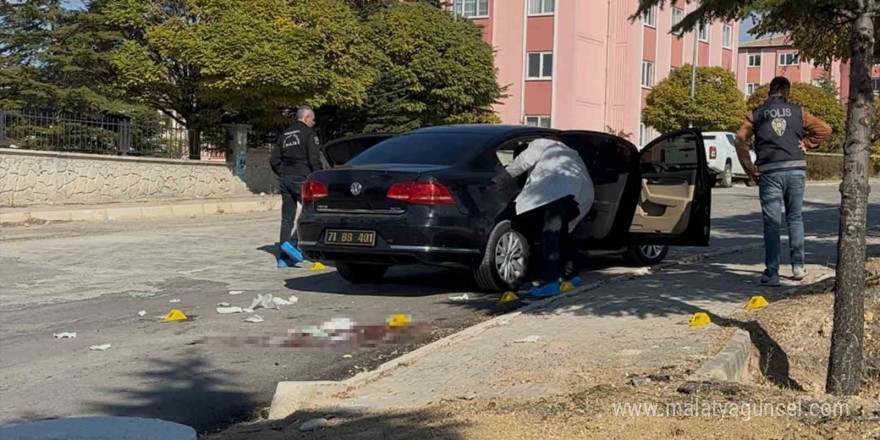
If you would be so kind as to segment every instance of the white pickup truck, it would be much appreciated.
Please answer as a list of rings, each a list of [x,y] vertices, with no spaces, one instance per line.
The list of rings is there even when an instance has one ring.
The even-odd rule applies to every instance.
[[[715,176],[715,180],[719,186],[726,188],[732,187],[735,179],[747,181],[748,183],[749,179],[740,163],[735,149],[736,137],[734,133],[726,132],[704,132],[702,133],[706,151],[709,171]],[[749,151],[753,161],[755,160],[755,156],[754,151]]]

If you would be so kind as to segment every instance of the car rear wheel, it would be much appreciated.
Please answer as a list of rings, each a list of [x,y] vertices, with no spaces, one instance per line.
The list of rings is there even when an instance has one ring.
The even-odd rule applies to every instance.
[[[728,161],[725,166],[724,170],[719,176],[719,186],[723,188],[731,188],[733,185],[733,179],[732,164]]]
[[[490,235],[483,259],[479,267],[475,272],[475,278],[480,288],[486,291],[496,292],[515,289],[527,274],[529,259],[529,245],[525,236],[514,229],[510,221],[503,221],[496,226]]]
[[[625,258],[629,263],[640,266],[649,266],[661,263],[665,258],[669,250],[669,246],[655,245],[630,245],[625,254]]]
[[[337,271],[343,279],[353,284],[357,284],[374,283],[380,281],[384,276],[390,266],[358,263],[342,261],[335,261]]]

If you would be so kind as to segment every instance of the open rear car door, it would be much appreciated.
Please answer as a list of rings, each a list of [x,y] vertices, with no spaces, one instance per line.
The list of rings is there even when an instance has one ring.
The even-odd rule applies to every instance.
[[[639,152],[639,170],[641,181],[640,195],[630,231],[633,241],[638,244],[647,244],[689,246],[708,246],[710,231],[711,188],[706,156],[702,136],[698,130],[682,130],[656,139]]]
[[[387,139],[393,136],[393,134],[365,134],[333,140],[327,143],[322,149],[324,164],[326,168],[334,168],[345,164],[355,157],[378,143]]]

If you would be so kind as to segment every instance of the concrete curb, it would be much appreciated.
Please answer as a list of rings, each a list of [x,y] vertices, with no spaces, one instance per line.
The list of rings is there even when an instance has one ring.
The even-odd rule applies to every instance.
[[[174,218],[220,214],[226,213],[233,214],[273,211],[281,210],[281,199],[276,197],[267,197],[263,199],[229,200],[208,200],[198,203],[181,203],[145,204],[141,206],[121,206],[66,208],[37,211],[0,212],[0,224],[16,224],[34,220],[43,221],[107,221],[112,220]]]
[[[751,340],[748,332],[737,329],[734,334],[722,350],[706,362],[694,373],[688,377],[687,381],[700,382],[710,381],[715,382],[727,382],[746,383],[748,379],[748,373],[750,357]]]
[[[330,397],[340,392],[353,389],[378,379],[397,367],[411,363],[435,351],[473,338],[494,327],[505,325],[525,313],[546,307],[557,301],[594,290],[605,285],[629,280],[652,274],[656,270],[684,264],[690,264],[712,258],[739,253],[749,250],[762,247],[763,243],[737,247],[696,255],[677,261],[657,265],[642,273],[620,275],[580,287],[566,294],[530,303],[513,312],[498,316],[426,345],[380,365],[374,370],[364,372],[339,382],[325,381],[279,382],[269,412],[269,420],[282,419],[297,411],[311,407],[314,397]]]

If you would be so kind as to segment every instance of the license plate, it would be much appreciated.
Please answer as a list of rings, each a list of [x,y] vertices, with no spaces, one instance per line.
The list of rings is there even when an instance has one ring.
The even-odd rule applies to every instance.
[[[358,246],[370,247],[375,246],[375,231],[336,230],[326,230],[324,243],[328,245],[335,245]]]

